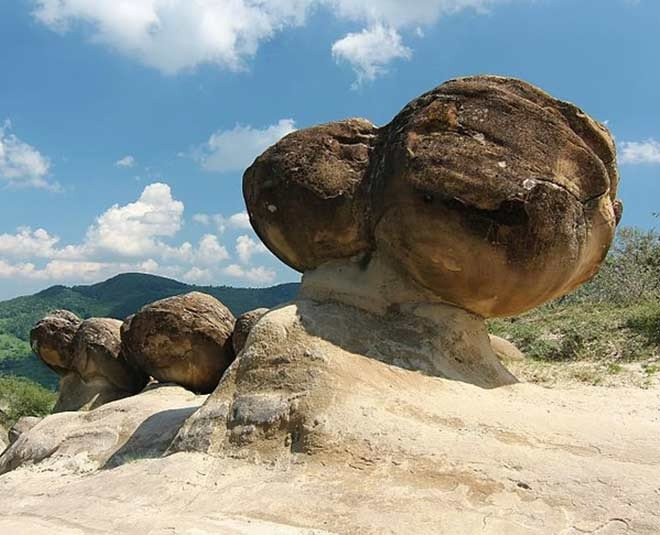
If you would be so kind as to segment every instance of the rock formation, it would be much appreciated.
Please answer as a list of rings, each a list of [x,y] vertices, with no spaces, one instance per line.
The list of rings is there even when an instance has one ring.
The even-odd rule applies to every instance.
[[[489,337],[492,350],[501,361],[517,361],[524,360],[525,356],[513,343],[503,338],[491,334]]]
[[[10,445],[16,442],[20,436],[28,431],[38,424],[43,418],[31,416],[24,416],[19,419],[10,429],[8,435],[9,443]]]
[[[390,124],[379,128],[360,118],[294,132],[266,151],[244,175],[244,191],[251,222],[271,251],[304,274],[300,295],[293,303],[235,321],[218,302],[197,293],[148,305],[122,326],[122,350],[135,366],[160,379],[205,392],[220,384],[197,411],[201,398],[174,386],[151,389],[87,413],[54,414],[22,436],[0,458],[0,492],[0,532],[15,533],[35,524],[42,532],[167,532],[316,534],[566,534],[593,533],[654,535],[660,532],[660,465],[658,393],[630,389],[612,392],[587,388],[556,390],[518,383],[500,362],[516,354],[503,340],[487,336],[486,317],[516,314],[569,291],[594,274],[609,246],[622,206],[615,200],[617,179],[614,145],[606,129],[579,110],[521,81],[487,76],[453,80],[411,102]],[[50,361],[68,363],[65,351]],[[239,352],[233,363],[232,337]]]
[[[222,375],[234,358],[231,340],[235,319],[231,312],[218,300],[206,294],[193,292],[183,295],[164,299],[146,306],[125,321],[121,329],[123,351],[128,361],[160,382],[173,382],[195,392],[208,393],[216,387]]]
[[[278,456],[284,443],[293,451],[316,452],[349,443],[354,433],[346,429],[335,406],[344,394],[367,404],[364,384],[387,376],[391,366],[493,389],[517,382],[494,354],[483,318],[520,313],[571,290],[595,274],[610,245],[621,208],[615,198],[618,179],[614,142],[606,129],[575,106],[557,100],[523,81],[482,75],[450,81],[409,103],[389,124],[378,129],[365,119],[351,119],[293,132],[262,154],[244,174],[244,194],[251,223],[266,245],[283,261],[304,273],[298,300],[264,315],[254,327],[238,361],[232,366],[206,404],[185,424],[171,449],[221,453],[249,445],[261,454]]]
[[[237,318],[232,336],[232,344],[235,354],[238,355],[243,348],[250,332],[259,319],[268,312],[268,308],[259,308],[244,313]]]
[[[60,393],[53,412],[76,410],[89,410],[108,402],[137,393],[145,386],[147,378],[145,374],[129,365],[121,353],[120,329],[121,321],[104,318],[93,318],[83,321],[71,312],[59,310],[48,315],[36,324],[30,334],[31,345],[34,352],[60,376]]]
[[[614,142],[607,129],[573,105],[555,99],[535,87],[519,80],[490,76],[480,76],[452,80],[410,102],[388,125],[378,129],[365,119],[351,119],[294,132],[262,154],[244,174],[244,194],[251,223],[264,242],[283,262],[304,273],[326,268],[330,261],[347,266],[351,261],[367,271],[375,255],[411,280],[425,301],[450,303],[485,317],[517,314],[568,292],[594,275],[607,252],[622,207],[615,199],[618,180]]]

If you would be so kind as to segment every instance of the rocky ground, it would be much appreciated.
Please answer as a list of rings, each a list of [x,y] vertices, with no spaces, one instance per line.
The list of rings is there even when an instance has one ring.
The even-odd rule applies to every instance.
[[[432,377],[323,345],[306,348],[310,352],[324,346],[326,373],[317,384],[321,390],[332,387],[332,403],[316,411],[320,430],[314,448],[299,448],[278,431],[255,441],[234,441],[223,455],[182,451],[160,458],[166,438],[157,449],[145,446],[159,435],[173,436],[186,416],[205,401],[177,387],[161,387],[104,406],[88,414],[64,413],[48,417],[13,446],[40,443],[34,439],[39,433],[49,441],[39,462],[30,462],[0,477],[0,533],[18,534],[270,534],[558,534],[657,534],[660,530],[660,388],[546,387],[523,383],[486,390],[463,382]],[[216,410],[222,398],[213,394],[205,404],[206,413]]]

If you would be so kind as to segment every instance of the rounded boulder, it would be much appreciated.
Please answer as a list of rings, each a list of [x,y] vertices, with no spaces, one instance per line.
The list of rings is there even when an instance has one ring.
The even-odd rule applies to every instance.
[[[132,365],[160,382],[173,382],[195,392],[210,393],[217,385],[224,372],[234,359],[234,352],[231,342],[235,319],[231,312],[219,301],[211,296],[198,292],[194,292],[161,300],[146,306],[125,321],[121,329],[122,346],[125,357]]]

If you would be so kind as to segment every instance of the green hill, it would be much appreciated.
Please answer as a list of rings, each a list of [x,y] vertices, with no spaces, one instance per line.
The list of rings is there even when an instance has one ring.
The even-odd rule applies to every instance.
[[[298,283],[284,284],[267,288],[235,288],[227,286],[198,286],[185,284],[171,279],[146,274],[126,273],[94,285],[69,287],[54,286],[31,296],[20,297],[0,303],[0,376],[14,375],[26,377],[48,387],[57,387],[57,378],[31,351],[28,341],[30,328],[49,311],[59,308],[69,309],[84,318],[93,316],[112,317],[122,319],[135,312],[144,305],[160,299],[193,291],[200,291],[218,298],[236,315],[258,307],[272,307],[293,299],[298,289]]]

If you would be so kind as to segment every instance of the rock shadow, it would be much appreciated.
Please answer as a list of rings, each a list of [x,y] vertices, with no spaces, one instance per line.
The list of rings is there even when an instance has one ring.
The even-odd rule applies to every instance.
[[[183,424],[199,407],[193,406],[191,407],[166,410],[152,415],[139,425],[122,447],[115,452],[106,462],[103,466],[104,469],[112,469],[132,461],[162,457]]]

